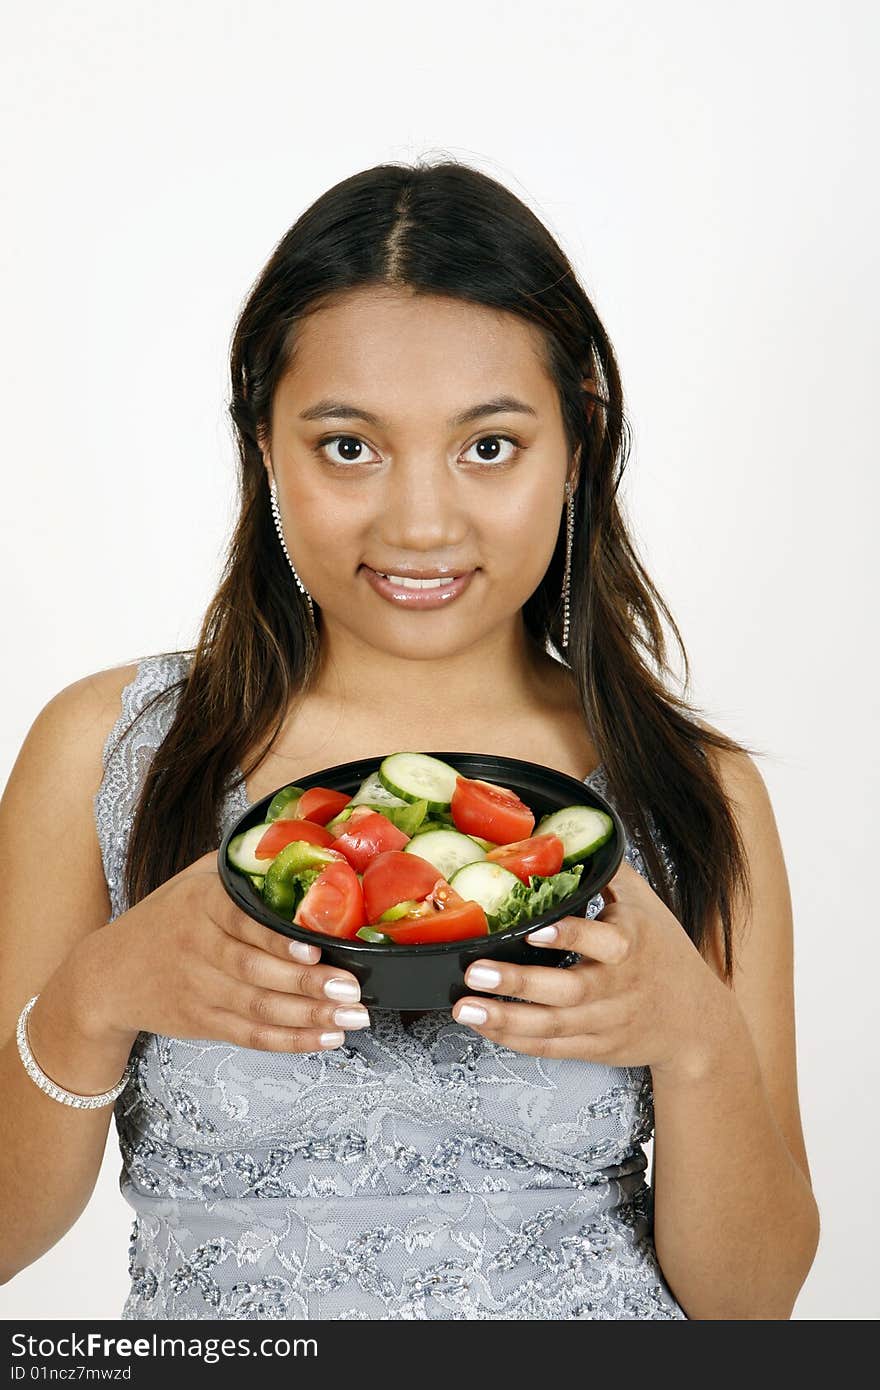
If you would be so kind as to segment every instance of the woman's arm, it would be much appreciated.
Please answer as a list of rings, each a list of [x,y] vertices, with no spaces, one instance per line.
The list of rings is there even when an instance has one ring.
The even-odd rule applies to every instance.
[[[100,1168],[113,1106],[93,1110],[68,1107],[45,1095],[28,1076],[18,1054],[15,1033],[19,1011],[33,994],[41,994],[28,1019],[28,1033],[34,1055],[44,1071],[66,1089],[95,1094],[113,1085],[124,1071],[128,1049],[122,1039],[108,1042],[90,1034],[90,1020],[82,1015],[80,983],[88,960],[89,938],[108,922],[110,908],[95,827],[92,800],[101,780],[103,744],[119,711],[119,695],[133,670],[124,666],[75,683],[56,695],[39,714],[25,739],[0,802],[0,862],[3,866],[3,892],[0,916],[0,1092],[3,1096],[6,1141],[0,1147],[0,1281],[6,1282],[55,1244],[72,1226],[88,1202]]]
[[[669,1071],[652,1067],[655,1119],[653,1172],[655,1249],[666,1280],[690,1319],[788,1319],[812,1264],[819,1240],[819,1213],[812,1191],[799,1110],[795,1036],[792,909],[786,869],[774,814],[763,780],[750,757],[720,754],[717,768],[734,803],[749,859],[753,893],[753,916],[745,928],[735,924],[734,979],[688,1063]],[[711,965],[721,978],[720,923],[716,925]]]

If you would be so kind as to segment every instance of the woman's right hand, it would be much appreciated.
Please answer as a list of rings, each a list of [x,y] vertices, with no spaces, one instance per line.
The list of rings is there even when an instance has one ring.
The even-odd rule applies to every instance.
[[[220,881],[215,849],[185,868],[107,926],[91,934],[76,951],[76,985],[83,1003],[82,1016],[91,1035],[133,1041],[140,1031],[181,1038],[226,1041],[245,1048],[283,1052],[322,1051],[344,1043],[344,1029],[366,1026],[370,1017],[360,1002],[360,985],[352,973],[320,962],[320,947],[291,940],[252,919],[232,901]]]

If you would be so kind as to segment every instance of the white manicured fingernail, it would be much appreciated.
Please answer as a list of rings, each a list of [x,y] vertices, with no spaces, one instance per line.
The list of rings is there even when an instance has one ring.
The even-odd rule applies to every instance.
[[[315,963],[318,959],[320,955],[320,950],[318,947],[293,939],[289,943],[289,952],[294,958],[302,963]]]
[[[369,1026],[370,1019],[367,1010],[363,1006],[353,1007],[338,1007],[333,1014],[333,1021],[343,1028],[358,1029]]]
[[[483,1008],[479,1006],[468,1004],[463,1004],[459,1010],[457,1016],[457,1021],[470,1024],[472,1023],[479,1024],[485,1023],[488,1016],[487,1011]]]
[[[467,983],[470,987],[478,989],[495,987],[500,983],[501,973],[493,967],[476,965],[469,968],[465,977]]]
[[[332,978],[324,984],[324,992],[329,998],[351,1003],[358,1002],[360,998],[360,987],[354,982],[338,978]]]
[[[553,925],[547,925],[527,935],[527,941],[532,942],[545,943],[550,942],[556,939],[558,935],[557,928]]]
[[[321,1033],[320,1038],[320,1043],[322,1047],[329,1048],[340,1046],[344,1041],[345,1037],[344,1031],[329,1031]]]

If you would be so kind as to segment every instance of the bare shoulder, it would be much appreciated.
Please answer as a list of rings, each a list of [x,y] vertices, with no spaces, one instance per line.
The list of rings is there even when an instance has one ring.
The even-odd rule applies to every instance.
[[[719,748],[705,743],[704,748],[737,823],[749,863],[750,878],[754,887],[762,889],[765,895],[774,889],[779,905],[785,912],[788,887],[782,847],[770,794],[763,774],[754,757],[744,750]],[[705,721],[697,720],[704,728],[723,737],[731,737]],[[745,919],[741,924],[744,931],[747,924]]]
[[[87,933],[107,922],[111,912],[94,815],[94,799],[103,778],[103,752],[108,736],[121,712],[120,695],[137,672],[137,662],[85,675],[54,694],[37,713],[24,738],[0,800],[0,859],[4,866],[4,892],[0,908],[1,1027],[13,1027],[12,1009],[29,993],[36,993],[70,948]]]
[[[75,749],[93,749],[103,730],[104,738],[100,741],[101,751],[108,735],[120,713],[122,692],[135,677],[139,663],[135,662],[88,674],[67,685],[47,701],[34,720],[26,741],[51,742],[60,736]]]
[[[10,798],[15,803],[32,796],[34,791],[54,780],[58,795],[64,796],[65,822],[78,799],[69,795],[75,789],[97,793],[103,773],[103,751],[106,740],[121,711],[121,698],[124,688],[134,679],[139,663],[135,662],[88,674],[62,688],[45,703],[31,723],[11,772],[0,807],[8,808]]]
[[[706,744],[706,751],[736,821],[745,851],[752,893],[752,910],[748,913],[741,904],[735,937],[741,953],[745,948],[758,918],[771,914],[779,935],[784,937],[791,926],[791,904],[784,855],[771,797],[763,775],[754,758],[744,751],[719,748]],[[721,731],[703,721],[697,721],[711,732],[725,736]],[[741,955],[738,976],[742,979],[744,961]]]
[[[704,747],[727,792],[736,799],[741,796],[767,796],[766,784],[758,766],[753,757],[745,751],[718,748],[706,743]],[[703,720],[697,718],[696,722],[709,732],[718,735],[723,738],[732,736]]]

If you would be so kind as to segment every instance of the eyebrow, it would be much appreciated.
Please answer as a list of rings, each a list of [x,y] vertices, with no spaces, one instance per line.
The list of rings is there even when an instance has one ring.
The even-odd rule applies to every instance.
[[[474,405],[450,418],[448,424],[452,427],[464,425],[482,417],[500,413],[521,413],[537,418],[538,412],[527,403],[511,395],[500,395],[488,401]],[[334,399],[323,399],[300,413],[299,419],[310,421],[332,418],[362,420],[376,427],[384,427],[385,423],[376,415],[359,407]]]

